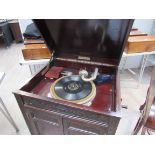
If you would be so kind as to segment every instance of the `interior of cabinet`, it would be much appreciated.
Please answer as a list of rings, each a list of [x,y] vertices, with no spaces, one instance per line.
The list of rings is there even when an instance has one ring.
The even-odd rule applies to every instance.
[[[113,75],[113,79],[110,81],[100,85],[96,85],[96,95],[94,99],[93,100],[91,105],[86,108],[91,109],[99,111],[110,112],[112,108],[113,104],[115,104],[115,97],[114,93],[116,88],[116,68],[104,67],[100,67],[99,70],[100,73],[105,74],[109,74]],[[46,98],[51,98],[50,92],[50,88],[52,84],[56,79],[51,79],[44,76],[46,75],[41,75],[41,73],[37,73],[39,74],[36,76],[31,80],[30,80],[28,84],[24,86],[21,90],[27,91],[27,92],[41,96],[48,97]],[[74,63],[70,63],[69,66],[74,68],[75,69],[79,70],[81,67],[81,66],[79,66]],[[94,70],[94,66],[86,66],[82,66],[83,68],[86,67],[87,67],[87,70],[91,72]],[[63,64],[57,63],[57,67],[59,64],[59,67],[63,65],[63,67],[67,68],[68,66],[68,64],[67,63]],[[87,106],[85,105],[78,105],[81,106]],[[35,85],[34,83],[35,80]],[[70,101],[69,103],[71,103]],[[74,102],[73,104],[75,104]]]

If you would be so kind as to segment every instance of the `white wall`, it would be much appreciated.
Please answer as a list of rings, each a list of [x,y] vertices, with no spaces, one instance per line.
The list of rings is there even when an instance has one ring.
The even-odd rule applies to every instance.
[[[27,26],[28,25],[32,23],[32,20],[30,19],[19,19],[19,23],[22,34],[24,33]]]
[[[136,19],[134,22],[133,27],[137,28],[141,31],[146,33],[151,34],[152,28],[154,23],[154,19]]]

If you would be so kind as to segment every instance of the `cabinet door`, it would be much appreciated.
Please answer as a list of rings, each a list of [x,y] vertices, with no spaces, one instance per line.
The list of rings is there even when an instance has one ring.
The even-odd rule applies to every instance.
[[[103,135],[107,133],[108,131],[108,125],[105,123],[104,123],[93,121],[83,119],[74,117],[68,117],[63,118],[64,129],[64,133],[68,135]]]
[[[30,130],[35,132],[31,134],[49,135],[62,135],[63,133],[62,117],[58,113],[46,111],[47,110],[38,110],[38,107],[37,110],[31,109],[30,108],[26,110],[26,112],[30,121],[30,124],[32,128],[32,129]]]

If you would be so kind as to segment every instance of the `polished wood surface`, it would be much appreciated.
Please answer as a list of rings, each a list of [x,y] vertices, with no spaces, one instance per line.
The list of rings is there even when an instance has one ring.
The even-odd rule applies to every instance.
[[[25,60],[40,59],[50,59],[52,55],[48,48],[47,48],[46,44],[27,44],[29,45],[24,45],[24,47],[22,49],[23,56]]]
[[[114,102],[113,100],[112,91],[114,91],[112,86],[112,83],[108,83],[106,84],[97,86],[96,89],[97,93],[95,98],[92,102],[92,105],[87,107],[87,109],[100,112],[111,112],[113,103]],[[53,80],[45,79],[43,79],[31,92],[38,95],[48,97],[50,93],[50,89],[51,85],[53,82]],[[75,102],[74,104],[76,105]]]
[[[136,53],[141,52],[150,52],[155,50],[155,36],[138,36],[134,37],[130,37],[128,38],[127,49],[127,53],[133,53],[138,52]]]
[[[59,58],[61,54],[66,54],[71,55],[73,54],[81,56],[86,56],[91,58],[112,59],[118,62],[119,63],[131,28],[134,20],[124,19],[68,19],[54,19],[56,20],[51,19],[47,19],[39,20],[35,19],[34,22],[40,31],[45,41],[49,48],[50,49],[55,51],[55,56]]]
[[[119,104],[120,102],[121,101],[116,102],[116,98],[113,95],[114,92],[117,91],[116,89],[118,89],[118,91],[120,91],[119,86],[119,79],[115,79],[120,77],[117,77],[118,68],[116,67],[102,67],[101,66],[102,70],[99,68],[100,73],[105,74],[109,74],[113,75],[113,80],[110,82],[102,85],[98,85],[97,88],[98,93],[97,94],[98,97],[95,98],[93,102],[92,106],[87,107],[82,105],[81,104],[81,108],[85,108],[95,112],[102,113],[109,113],[113,114],[110,112],[115,111],[115,110],[112,110],[113,103],[114,104]],[[45,77],[45,75],[42,75],[42,71],[35,76],[26,84],[20,89],[23,91],[30,92],[30,93],[38,95],[44,98],[49,98],[48,96],[48,94],[50,91],[51,84],[56,81]],[[66,65],[67,64],[66,62],[62,62],[61,65],[62,65],[69,68],[72,66],[69,62],[67,67]],[[83,68],[87,67],[88,71],[94,71],[94,68],[89,70],[89,65],[83,65]],[[119,108],[117,109],[116,110],[117,111],[116,114],[120,115],[120,108],[118,105]],[[71,104],[67,102],[63,102],[77,107],[80,107],[76,104]],[[79,70],[81,66],[78,66],[78,63],[76,68],[75,67],[72,69],[75,69]],[[58,64],[57,61],[53,64],[57,65]],[[55,100],[58,102],[61,102],[59,101]],[[50,98],[52,101],[53,99]],[[117,80],[117,84],[116,82]],[[103,93],[105,94],[102,94]]]

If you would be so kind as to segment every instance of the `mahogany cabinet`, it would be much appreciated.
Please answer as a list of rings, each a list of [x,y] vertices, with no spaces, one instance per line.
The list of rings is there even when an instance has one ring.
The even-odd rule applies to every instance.
[[[53,56],[47,66],[29,80],[18,90],[14,94],[27,124],[31,134],[52,134],[56,135],[60,134],[73,135],[110,135],[115,134],[121,117],[121,107],[120,84],[119,70],[118,66],[127,40],[133,21],[128,19],[122,20],[121,19],[115,20],[110,19],[110,20],[99,19],[77,20],[48,20],[34,20],[34,22],[40,31],[50,51],[53,51]],[[108,75],[112,78],[110,81],[99,84],[95,84],[96,94],[91,105],[87,106],[85,105],[72,103],[71,101],[66,101],[55,99],[50,96],[50,88],[56,79],[54,78],[49,78],[44,75],[53,67],[62,67],[66,69],[71,68],[69,69],[75,70],[75,74],[82,69],[86,69],[92,75],[94,68],[98,68],[99,74]]]

